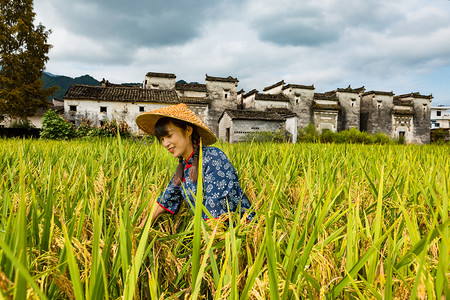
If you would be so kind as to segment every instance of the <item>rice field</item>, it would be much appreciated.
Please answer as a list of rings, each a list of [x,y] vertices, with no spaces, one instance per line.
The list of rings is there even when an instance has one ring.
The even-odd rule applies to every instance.
[[[173,174],[177,163],[161,145],[117,138],[64,141],[29,140],[0,140],[0,299],[321,299],[450,299],[450,232],[449,228],[450,146],[400,146],[312,144],[219,144],[236,167],[243,187],[252,203],[258,222],[242,222],[233,215],[228,227],[221,221],[205,223],[201,218],[201,205],[193,214],[185,204],[178,215],[163,214],[153,226],[148,222],[140,228],[143,217],[152,211],[152,202],[166,186]]]

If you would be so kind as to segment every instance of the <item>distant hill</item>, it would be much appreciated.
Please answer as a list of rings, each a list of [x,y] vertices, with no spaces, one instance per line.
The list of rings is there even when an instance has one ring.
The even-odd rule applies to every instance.
[[[58,86],[58,90],[52,95],[49,98],[50,102],[53,98],[62,100],[65,94],[69,87],[73,84],[81,84],[95,86],[101,86],[100,82],[89,75],[84,75],[79,77],[73,78],[67,76],[55,75],[50,73],[44,72],[42,76],[43,84],[43,88],[49,88],[54,86]]]

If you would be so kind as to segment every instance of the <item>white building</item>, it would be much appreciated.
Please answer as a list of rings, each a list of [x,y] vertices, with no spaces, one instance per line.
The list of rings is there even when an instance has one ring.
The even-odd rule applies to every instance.
[[[274,132],[285,128],[285,119],[276,112],[264,111],[242,110],[238,110],[226,109],[219,119],[219,129],[218,138],[224,141],[231,143],[243,141],[249,133],[255,133],[263,131],[266,132],[270,131]]]
[[[40,109],[32,116],[27,117],[31,124],[32,125],[36,128],[42,128],[42,118],[45,113],[46,112],[51,109],[56,111],[61,116],[64,112],[64,102],[61,100],[53,99],[52,103],[48,108],[44,109]],[[0,115],[0,128],[5,128],[9,127],[15,122],[19,121],[19,119],[17,118],[13,118],[6,115]]]
[[[450,129],[450,106],[445,106],[442,105],[438,106],[432,106],[431,109],[431,129],[437,129],[441,128],[446,129]]]
[[[364,86],[355,89],[350,86],[323,93],[316,93],[314,85],[285,84],[284,79],[265,88],[261,94],[256,88],[247,93],[238,90],[238,78],[205,76],[205,83],[196,83],[176,82],[176,74],[148,72],[142,87],[113,85],[108,82],[102,82],[103,86],[93,86],[73,85],[64,96],[64,109],[66,118],[77,126],[85,119],[89,119],[97,127],[107,120],[125,121],[131,128],[132,132],[139,131],[135,122],[136,116],[143,112],[174,104],[185,103],[218,137],[231,142],[240,140],[244,134],[256,131],[275,131],[282,125],[291,138],[291,143],[296,141],[298,129],[312,123],[320,133],[324,130],[338,132],[354,128],[371,133],[383,132],[393,138],[404,138],[407,143],[428,143],[430,139],[430,104],[433,97],[414,93],[396,96],[393,92],[374,91],[366,92]],[[448,118],[446,122],[434,122],[436,126],[448,126]],[[438,114],[449,115],[442,112],[436,112],[436,119]],[[277,115],[275,119],[268,115]]]

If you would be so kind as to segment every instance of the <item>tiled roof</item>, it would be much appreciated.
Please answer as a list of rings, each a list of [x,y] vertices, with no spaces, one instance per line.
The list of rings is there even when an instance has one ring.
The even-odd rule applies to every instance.
[[[352,89],[350,85],[346,88],[337,88],[336,92],[340,92],[357,93],[363,93],[365,91],[365,87],[363,86],[359,88],[353,89]]]
[[[274,112],[283,117],[284,118],[297,117],[297,114],[293,112],[287,108],[270,108],[266,111]]]
[[[391,91],[392,92],[378,91],[369,91],[364,93],[363,92],[362,96],[374,94],[377,95],[383,95],[392,96],[395,94]]]
[[[175,90],[141,89],[143,88],[125,87],[111,87],[91,86],[74,84],[69,88],[64,97],[65,100],[89,100],[106,101],[129,102],[143,102],[166,103],[176,104],[179,103],[178,97]]]
[[[284,80],[282,80],[270,86],[264,88],[263,91],[266,91],[279,86],[282,85],[286,84],[285,83]]]
[[[278,114],[274,112],[264,111],[260,111],[240,110],[236,110],[226,109],[223,114],[227,113],[233,120],[239,119],[240,120],[255,120],[276,121],[284,121],[285,119]]]
[[[141,83],[137,83],[131,84],[132,83],[126,84],[115,84],[108,81],[110,80],[105,80],[105,78],[103,78],[101,82],[101,86],[112,87],[141,87],[142,85]]]
[[[400,109],[393,109],[392,112],[393,114],[398,115],[414,115],[414,110],[412,109],[408,110]]]
[[[319,104],[314,101],[313,105],[313,109],[318,110],[341,110],[341,109],[340,105],[336,104]]]
[[[203,97],[181,97],[180,100],[180,102],[188,104],[208,104],[209,102],[208,100]]]
[[[254,89],[243,95],[243,98],[246,98],[250,96],[255,93],[258,93],[258,90]]]
[[[415,93],[412,93],[400,95],[395,96],[394,98],[405,98],[409,97],[416,98],[422,98],[431,99],[434,97],[430,94],[431,95],[422,95],[418,92],[413,92]]]
[[[171,73],[160,73],[152,72],[148,72],[146,75],[146,76],[151,77],[169,78],[176,78],[176,75]]]
[[[187,83],[179,82],[175,84],[175,88],[176,90],[185,91],[192,91],[203,92],[207,92],[206,84],[194,83]]]
[[[314,85],[309,85],[311,86],[306,85],[292,84],[288,84],[283,87],[283,90],[290,88],[306,89],[313,90],[315,89]]]
[[[237,78],[232,78],[234,77],[229,76],[226,78],[221,77],[217,77],[209,76],[206,74],[206,79],[204,80],[209,81],[226,82],[232,82],[234,83],[239,82]]]
[[[49,107],[45,108],[41,108],[36,111],[35,115],[37,116],[41,116],[45,114],[48,110],[52,110],[56,111],[57,114],[64,114],[64,106],[60,106],[50,105]]]
[[[264,101],[276,101],[285,102],[289,102],[289,98],[282,94],[269,94],[257,93],[255,97],[255,100]]]
[[[394,97],[393,102],[394,105],[407,106],[408,106],[412,107],[413,105],[413,100],[411,99],[403,99],[398,97]]]
[[[336,101],[338,100],[335,93],[333,92],[327,92],[325,93],[314,93],[314,99],[321,100],[329,100]]]

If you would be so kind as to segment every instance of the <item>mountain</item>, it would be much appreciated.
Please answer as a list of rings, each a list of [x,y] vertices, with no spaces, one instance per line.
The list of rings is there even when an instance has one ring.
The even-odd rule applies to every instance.
[[[53,95],[49,96],[50,102],[53,98],[62,100],[65,94],[69,87],[73,84],[81,84],[95,86],[101,86],[100,82],[95,79],[89,75],[84,75],[79,77],[73,78],[67,76],[55,75],[45,72],[42,74],[43,88],[49,88],[55,86],[59,88]]]

